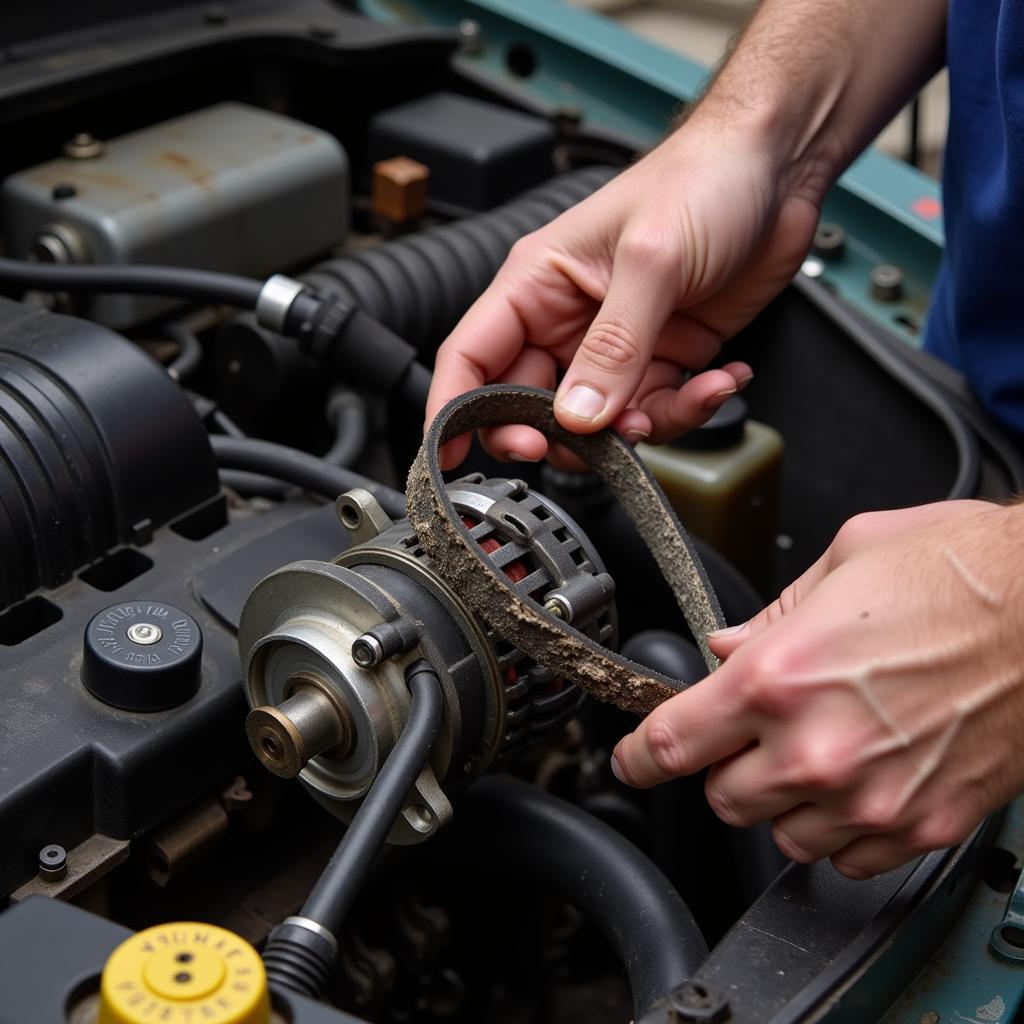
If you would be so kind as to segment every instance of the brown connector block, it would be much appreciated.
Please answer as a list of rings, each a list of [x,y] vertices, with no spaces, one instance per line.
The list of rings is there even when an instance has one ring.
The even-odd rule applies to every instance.
[[[419,218],[425,214],[429,168],[425,165],[405,156],[398,156],[375,163],[373,170],[372,208],[375,214],[397,223],[402,223]]]

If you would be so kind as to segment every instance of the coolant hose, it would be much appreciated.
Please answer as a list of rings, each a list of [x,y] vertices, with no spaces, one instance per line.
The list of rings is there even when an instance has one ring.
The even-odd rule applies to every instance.
[[[344,467],[332,465],[317,456],[276,443],[262,440],[211,435],[209,439],[218,466],[224,469],[242,470],[285,481],[333,500],[341,493],[356,487],[364,488],[373,494],[387,513],[394,518],[405,518],[405,497],[398,491],[369,479]]]
[[[167,367],[167,371],[176,381],[183,382],[200,367],[203,353],[201,344],[195,333],[182,324],[171,321],[162,325],[161,333],[178,346],[178,353]]]
[[[362,454],[366,444],[369,428],[366,404],[360,396],[354,392],[343,388],[335,388],[328,397],[326,415],[334,430],[334,440],[330,448],[321,457],[323,461],[335,466],[350,467],[357,461]]]
[[[443,699],[439,678],[429,663],[421,659],[406,669],[406,680],[412,699],[407,723],[298,916],[287,919],[271,933],[263,955],[270,984],[315,998],[320,995],[336,957],[336,937],[366,877],[368,871],[407,800],[410,789],[427,762],[441,725]]]
[[[488,212],[422,231],[359,253],[323,262],[300,278],[321,293],[337,295],[392,330],[423,352],[447,335],[496,274],[515,241],[541,227],[601,187],[617,173],[613,168],[598,166],[568,172]]]
[[[562,800],[509,776],[481,778],[459,798],[453,823],[434,843],[442,860],[496,868],[552,889],[599,927],[617,955],[629,978],[637,1020],[652,1004],[695,973],[709,952],[703,937],[686,904],[659,869],[635,846],[597,818]]]

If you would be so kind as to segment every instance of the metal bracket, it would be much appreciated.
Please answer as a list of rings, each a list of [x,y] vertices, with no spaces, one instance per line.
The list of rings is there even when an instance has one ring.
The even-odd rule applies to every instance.
[[[1004,963],[1015,966],[1024,965],[1024,870],[1022,870],[1013,891],[1010,896],[1003,918],[992,930],[989,941],[989,949],[993,956]]]

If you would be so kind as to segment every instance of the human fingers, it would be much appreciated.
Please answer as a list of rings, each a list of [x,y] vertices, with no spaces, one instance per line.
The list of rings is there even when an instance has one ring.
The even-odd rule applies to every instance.
[[[694,375],[680,386],[670,386],[653,389],[639,401],[639,408],[651,418],[651,442],[659,443],[676,438],[702,425],[730,398],[749,383],[752,373],[746,364],[733,363],[721,369],[708,370]]]
[[[556,395],[555,413],[560,423],[568,429],[584,433],[594,432],[613,422],[630,403],[645,373],[661,331],[673,307],[677,286],[674,277],[677,272],[671,248],[654,232],[624,234],[616,249],[610,282],[602,304],[579,346]]]
[[[705,794],[709,804],[721,820],[734,827],[745,828],[784,814],[801,804],[803,796],[785,783],[773,763],[774,751],[766,751],[761,745],[754,745],[712,765],[705,783]]]
[[[426,410],[425,428],[429,426],[442,407],[457,396],[494,380],[507,370],[522,350],[526,337],[526,328],[509,294],[507,281],[500,276],[473,305],[438,350]],[[468,451],[471,439],[468,434],[447,443],[441,453],[441,468],[452,469],[460,463]]]
[[[854,822],[849,816],[838,816],[834,807],[825,807],[815,804],[805,803],[773,818],[772,835],[778,848],[786,857],[799,863],[809,864],[838,852],[866,833],[865,825]]]
[[[661,704],[642,721],[635,731],[622,738],[613,752],[612,769],[618,779],[634,787],[647,788],[676,777],[691,774],[744,748],[756,739],[755,724],[736,695],[720,683],[714,674]]]
[[[490,454],[502,461],[533,462],[544,458],[548,450],[548,442],[543,434],[529,426],[516,424],[498,427],[480,432],[481,443]],[[553,389],[557,375],[557,364],[550,352],[527,344],[503,373],[497,378],[497,382]]]
[[[792,612],[828,573],[831,567],[831,551],[826,551],[808,570],[782,591],[779,597],[746,622],[738,624],[710,633],[707,638],[709,646],[714,654],[721,659],[727,658],[742,645],[761,635],[771,626]]]

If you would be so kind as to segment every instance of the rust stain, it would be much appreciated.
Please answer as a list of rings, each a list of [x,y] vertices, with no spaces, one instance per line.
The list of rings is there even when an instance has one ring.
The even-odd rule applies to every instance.
[[[164,150],[159,155],[160,162],[181,173],[196,186],[206,191],[213,191],[214,185],[212,175],[208,170],[188,156],[175,150]]]
[[[296,143],[300,145],[307,145],[315,141],[315,137],[312,133],[304,132],[296,137]]]
[[[187,156],[179,153],[173,150],[167,150],[162,153],[162,159],[179,168],[191,168],[194,162]]]

